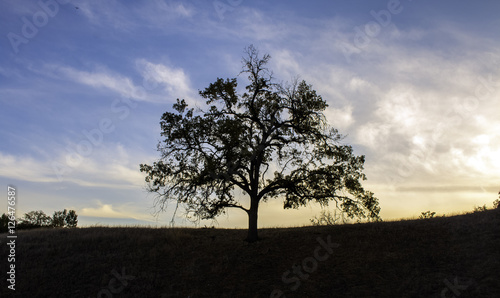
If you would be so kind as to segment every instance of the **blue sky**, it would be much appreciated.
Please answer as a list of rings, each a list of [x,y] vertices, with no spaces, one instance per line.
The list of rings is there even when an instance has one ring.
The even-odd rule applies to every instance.
[[[168,224],[174,205],[158,218],[151,216],[154,197],[145,191],[144,177],[139,171],[139,163],[151,163],[159,157],[156,147],[160,135],[159,120],[178,98],[185,98],[190,104],[204,106],[197,93],[219,77],[236,77],[241,69],[242,49],[251,44],[272,56],[270,67],[279,81],[289,81],[298,76],[310,83],[329,104],[326,114],[331,125],[339,129],[358,154],[366,155],[366,187],[379,198],[384,220],[415,216],[427,210],[448,214],[472,210],[475,205],[493,205],[500,187],[500,1],[265,1],[233,0],[209,1],[23,1],[0,1],[0,185],[14,184],[18,189],[18,216],[33,209],[52,214],[54,210],[76,209],[81,225],[104,224]],[[259,216],[260,226],[301,226],[320,212],[316,205],[296,210],[282,210],[282,201],[275,200],[261,205]],[[219,227],[247,227],[246,213],[231,209],[227,216],[218,217]],[[245,86],[245,77],[239,76],[240,86]],[[177,225],[190,225],[180,217]]]

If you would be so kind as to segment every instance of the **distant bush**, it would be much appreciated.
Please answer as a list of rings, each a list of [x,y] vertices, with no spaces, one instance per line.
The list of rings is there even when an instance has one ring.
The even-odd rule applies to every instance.
[[[420,216],[419,215],[419,219],[426,219],[433,218],[435,216],[436,212],[426,211],[427,212],[422,212]]]
[[[323,212],[322,210],[319,217],[314,216],[314,218],[310,220],[313,225],[313,226],[332,225],[339,224],[337,223],[340,219],[342,224],[346,223],[346,219],[345,219],[343,214],[337,216],[337,211],[335,210],[333,214],[329,211],[327,212],[323,210]]]
[[[486,205],[481,206],[483,207],[479,206],[473,208],[475,209],[472,211],[477,212],[482,212],[487,210],[487,209]]]

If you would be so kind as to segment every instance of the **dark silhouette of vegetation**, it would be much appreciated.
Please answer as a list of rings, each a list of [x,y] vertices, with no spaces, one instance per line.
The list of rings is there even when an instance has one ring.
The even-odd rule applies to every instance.
[[[436,212],[426,211],[427,212],[422,212],[420,216],[419,215],[419,219],[426,219],[433,218],[435,216]]]
[[[335,201],[339,207],[348,217],[366,218],[370,220],[379,220],[380,207],[377,199],[372,192],[364,190],[360,181],[367,179],[363,172],[364,156],[355,156],[351,146],[342,144],[343,137],[336,129],[329,127],[323,113],[328,104],[305,81],[295,82],[290,86],[275,83],[266,65],[270,59],[269,55],[260,56],[254,46],[246,48],[247,57],[243,58],[243,73],[248,74],[249,84],[242,95],[237,94],[237,79],[218,79],[199,94],[206,100],[207,110],[196,111],[183,100],[178,100],[173,106],[175,112],[164,112],[160,122],[163,140],[157,145],[162,158],[151,165],[141,164],[139,169],[147,174],[145,180],[149,183],[148,190],[158,194],[155,204],[163,212],[168,200],[176,200],[196,219],[211,219],[225,212],[225,208],[237,208],[246,212],[249,219],[247,241],[252,242],[258,240],[257,224],[259,203],[272,198],[284,198],[284,208],[296,208],[307,205],[311,200],[327,207],[329,201]],[[236,186],[250,197],[250,207],[245,207],[236,200],[233,191]],[[268,173],[271,168],[275,173]]]
[[[45,227],[66,227],[71,228],[76,227],[78,222],[77,218],[78,216],[75,210],[69,210],[69,212],[65,209],[62,211],[55,211],[52,217],[48,216],[44,212],[40,210],[36,211],[32,211],[25,213],[23,217],[18,219],[14,220],[15,224],[15,228],[19,230],[27,229],[31,229]],[[4,233],[8,231],[8,223],[10,220],[8,215],[3,214],[0,218],[0,232]]]
[[[55,227],[64,227],[67,214],[67,210],[65,209],[62,211],[55,211],[52,217],[52,226]]]
[[[483,207],[479,206],[475,206],[473,211],[476,212],[482,212],[487,210],[487,206],[485,205],[481,206]]]
[[[77,215],[75,210],[69,210],[69,211],[66,216],[64,222],[65,220],[65,226],[71,228],[75,228],[77,225],[78,221],[77,219],[78,215]]]
[[[18,221],[16,228],[19,229],[28,229],[42,227],[50,227],[52,223],[52,221],[51,217],[46,215],[43,211],[39,210],[37,211],[31,211],[27,213],[19,220]]]
[[[345,224],[348,220],[344,217],[344,213],[337,215],[337,210],[336,210],[332,213],[329,211],[322,210],[319,216],[314,216],[314,218],[310,219],[311,222],[313,226],[333,225],[340,224]]]
[[[499,195],[499,199],[496,199],[493,203],[494,208],[499,209],[500,209],[500,192],[497,194]]]
[[[0,233],[4,233],[7,232],[8,228],[8,225],[9,219],[8,215],[4,213],[0,218]]]
[[[249,245],[242,240],[248,231],[241,229],[214,229],[123,227],[94,227],[74,229],[19,230],[16,246],[16,277],[18,285],[14,296],[6,286],[0,287],[0,297],[97,297],[154,297],[416,297],[500,297],[500,286],[498,282],[500,236],[500,209],[483,212],[424,220],[411,220],[327,226],[314,226],[295,228],[266,228],[258,231],[264,240],[255,245]],[[319,244],[318,239],[324,239],[326,249],[329,243],[338,243],[339,247],[333,247],[330,257],[325,249],[315,250]],[[0,255],[7,259],[11,249],[4,241],[0,248]],[[109,284],[115,290],[106,295]],[[281,290],[283,295],[270,295]],[[300,282],[300,289],[292,288]],[[317,256],[323,258],[315,263]]]

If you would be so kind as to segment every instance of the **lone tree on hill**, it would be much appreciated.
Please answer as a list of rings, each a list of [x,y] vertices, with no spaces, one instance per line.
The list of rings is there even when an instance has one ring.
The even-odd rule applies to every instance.
[[[328,104],[304,81],[287,86],[274,83],[270,71],[265,67],[270,58],[269,54],[261,57],[256,49],[251,46],[246,49],[247,57],[243,58],[243,73],[248,74],[249,84],[242,95],[237,94],[237,78],[225,79],[219,78],[198,94],[206,99],[207,110],[196,112],[193,108],[189,109],[185,100],[177,100],[173,107],[176,112],[164,112],[160,122],[163,140],[158,143],[161,158],[152,165],[140,164],[140,170],[145,173],[149,191],[159,194],[154,204],[163,211],[169,199],[175,200],[199,219],[212,219],[230,207],[241,209],[248,214],[249,221],[247,241],[252,242],[258,240],[257,222],[259,202],[279,197],[284,199],[284,208],[298,208],[313,200],[325,207],[331,199],[335,201],[339,209],[349,216],[379,220],[379,207],[377,198],[370,192],[364,190],[359,180],[366,180],[363,172],[364,156],[355,156],[351,146],[341,144],[342,137],[337,130],[328,126],[323,112]],[[234,188],[240,188],[250,199],[249,207],[245,207],[235,199]]]

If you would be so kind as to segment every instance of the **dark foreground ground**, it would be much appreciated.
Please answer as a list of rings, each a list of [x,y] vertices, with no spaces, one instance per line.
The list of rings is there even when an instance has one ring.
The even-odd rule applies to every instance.
[[[7,289],[7,260],[9,248],[6,244],[6,234],[0,235],[1,281],[0,297],[271,297],[500,297],[500,211],[493,210],[458,216],[432,219],[335,226],[261,230],[262,241],[250,244],[243,241],[245,230],[201,229],[95,228],[57,229],[19,231],[16,243],[16,292]]]

